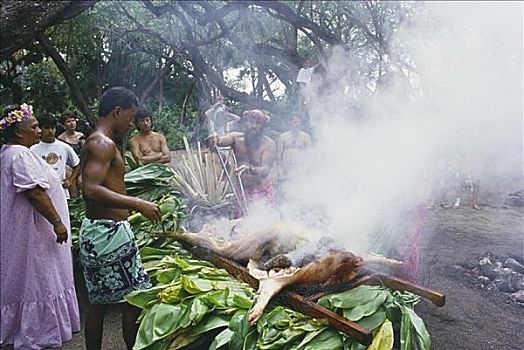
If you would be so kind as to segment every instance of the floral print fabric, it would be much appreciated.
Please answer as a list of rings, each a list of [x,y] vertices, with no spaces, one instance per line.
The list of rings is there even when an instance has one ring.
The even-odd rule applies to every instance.
[[[143,269],[137,246],[129,222],[123,221],[118,222],[107,219],[91,219],[85,218],[82,223],[79,240],[80,246],[80,258],[83,269],[86,286],[91,304],[103,304],[124,302],[123,297],[132,291],[150,288],[151,284],[149,277]]]

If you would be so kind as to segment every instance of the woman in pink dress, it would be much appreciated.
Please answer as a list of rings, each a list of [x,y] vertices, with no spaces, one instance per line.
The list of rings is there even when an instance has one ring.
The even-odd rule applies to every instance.
[[[0,267],[0,346],[11,344],[17,349],[41,349],[47,347],[58,347],[72,338],[72,333],[80,330],[79,311],[73,277],[69,217],[65,196],[55,171],[28,148],[40,140],[40,131],[37,120],[32,114],[32,107],[24,104],[6,109],[0,120],[0,128],[7,142],[2,147],[0,153],[1,174]]]

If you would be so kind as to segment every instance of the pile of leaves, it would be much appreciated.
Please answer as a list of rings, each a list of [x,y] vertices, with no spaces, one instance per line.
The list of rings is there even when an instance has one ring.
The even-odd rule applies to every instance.
[[[171,349],[218,349],[247,350],[251,349],[358,350],[366,348],[347,335],[333,329],[323,320],[316,320],[273,302],[253,328],[248,325],[248,313],[256,297],[255,291],[246,284],[235,279],[222,269],[218,269],[208,262],[195,259],[175,241],[161,248],[142,247],[141,254],[146,269],[154,281],[152,289],[132,292],[125,298],[129,303],[141,308],[140,325],[134,349],[162,350]],[[318,303],[374,332],[373,342],[368,348],[375,350],[392,349],[394,345],[402,350],[430,348],[430,339],[423,322],[413,309],[420,297],[409,293],[403,293],[376,286],[360,286],[352,290],[323,297]]]
[[[175,174],[173,170],[169,166],[158,163],[151,163],[143,166],[135,167],[131,166],[132,170],[124,175],[124,181],[126,186],[127,194],[134,197],[138,197],[149,201],[153,201],[157,200],[164,195],[174,190],[176,183],[174,178]]]

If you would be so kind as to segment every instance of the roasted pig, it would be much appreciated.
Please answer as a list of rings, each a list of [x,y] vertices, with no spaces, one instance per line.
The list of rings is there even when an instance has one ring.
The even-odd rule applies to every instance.
[[[333,251],[326,256],[310,263],[303,267],[298,269],[293,267],[266,272],[256,268],[257,263],[251,260],[248,266],[251,275],[259,280],[258,297],[256,302],[249,314],[249,320],[250,324],[254,324],[262,314],[263,311],[271,299],[283,289],[288,286],[296,284],[319,284],[334,278],[338,277],[342,278],[363,264],[362,259],[349,252]]]

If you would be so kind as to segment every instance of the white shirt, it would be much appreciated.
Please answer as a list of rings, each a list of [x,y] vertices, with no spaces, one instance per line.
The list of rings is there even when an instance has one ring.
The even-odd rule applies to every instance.
[[[64,182],[66,175],[65,166],[75,167],[79,165],[80,160],[72,148],[72,147],[57,139],[52,143],[46,143],[42,141],[40,143],[33,145],[30,149],[39,156],[50,166],[55,170],[60,180]],[[67,188],[64,188],[64,192],[67,198],[69,198],[69,192]]]
[[[298,73],[296,80],[296,82],[306,84],[308,84],[311,80],[312,75],[314,70],[316,66],[308,68],[301,68]]]

